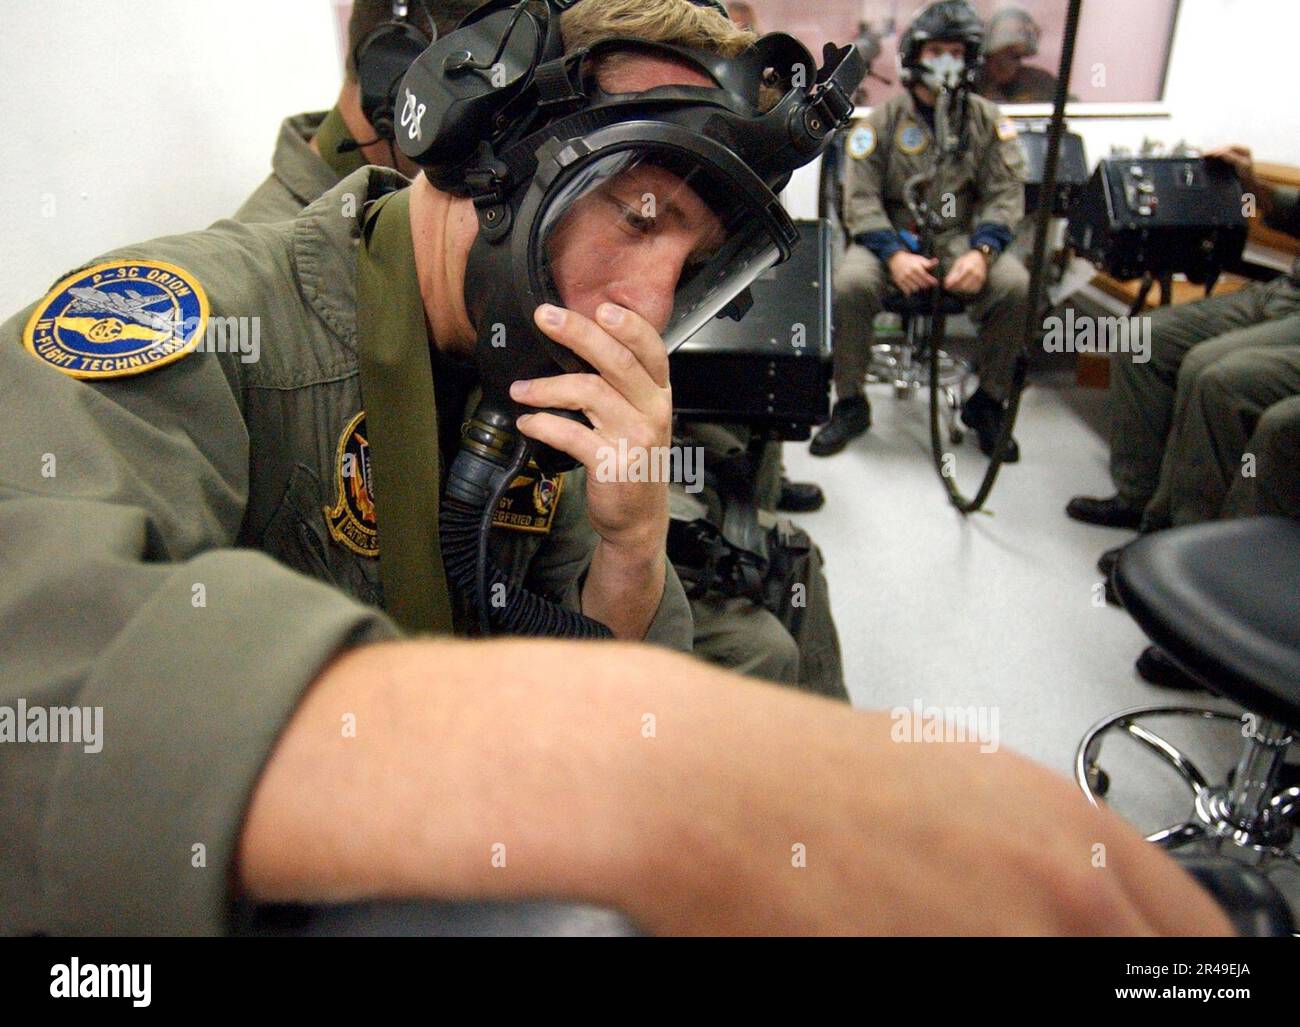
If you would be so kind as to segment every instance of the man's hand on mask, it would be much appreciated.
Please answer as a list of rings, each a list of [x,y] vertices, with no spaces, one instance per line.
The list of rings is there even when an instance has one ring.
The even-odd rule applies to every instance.
[[[597,310],[598,323],[574,311],[544,305],[534,314],[539,330],[589,363],[598,373],[568,374],[514,383],[510,393],[515,402],[532,407],[582,411],[592,427],[549,413],[526,414],[518,420],[521,433],[565,453],[582,463],[588,472],[587,497],[590,522],[600,538],[583,593],[583,611],[610,626],[621,637],[641,638],[653,617],[662,594],[668,515],[667,482],[630,482],[619,458],[644,456],[648,467],[660,466],[658,456],[670,447],[672,404],[667,349],[655,328],[633,311],[605,303]],[[550,323],[546,316],[559,314],[558,322]]]

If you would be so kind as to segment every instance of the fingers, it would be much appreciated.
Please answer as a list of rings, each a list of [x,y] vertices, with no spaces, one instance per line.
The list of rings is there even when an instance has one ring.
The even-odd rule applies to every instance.
[[[904,294],[909,296],[921,291],[934,287],[938,284],[937,280],[919,265],[914,265],[904,269],[896,279],[896,283]]]
[[[517,402],[535,407],[581,411],[587,416],[597,431],[615,434],[627,434],[638,420],[638,414],[625,397],[600,376],[592,374],[568,374],[528,381],[517,381],[511,385],[510,395]]]
[[[632,311],[604,303],[598,311],[599,325],[579,313],[547,304],[539,307],[535,313],[536,324],[547,336],[585,360],[633,404],[639,408],[654,401],[658,391],[668,387],[668,357],[662,340],[651,325]]]
[[[517,427],[526,436],[567,454],[593,472],[599,461],[599,449],[608,443],[599,437],[592,429],[573,420],[550,413],[525,414],[517,420]]]
[[[1110,833],[1108,858],[1110,867],[1119,871],[1119,882],[1126,895],[1156,932],[1168,936],[1232,935],[1234,931],[1223,910],[1197,882],[1163,851],[1148,843],[1125,825],[1120,825],[1121,829]]]

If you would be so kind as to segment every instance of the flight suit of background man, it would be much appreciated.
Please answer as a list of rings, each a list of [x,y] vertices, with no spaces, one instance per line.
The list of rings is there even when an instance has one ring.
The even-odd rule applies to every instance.
[[[1225,517],[1300,513],[1297,470],[1297,396],[1300,392],[1300,262],[1297,258],[1289,274],[1232,293],[1159,309],[1151,313],[1151,356],[1145,363],[1119,358],[1112,360],[1109,403],[1111,421],[1110,472],[1118,492],[1108,497],[1076,496],[1065,508],[1069,517],[1095,525],[1153,531]],[[1207,156],[1229,162],[1237,171],[1245,195],[1254,197],[1258,212],[1271,227],[1300,239],[1300,189],[1273,186],[1257,177],[1249,149],[1234,146],[1213,151]],[[1137,660],[1138,674],[1151,683],[1182,689],[1201,688],[1156,647],[1148,647]],[[1097,561],[1112,602],[1118,601],[1109,580],[1123,546],[1107,549]]]
[[[873,322],[889,289],[911,297],[937,287],[936,268],[944,275],[943,288],[966,300],[966,311],[980,328],[972,356],[981,384],[963,406],[963,421],[976,432],[982,452],[991,454],[1000,432],[1023,328],[1029,283],[1028,271],[1013,253],[1005,252],[1024,213],[1025,160],[1013,124],[1001,117],[995,104],[968,91],[965,95],[964,151],[947,163],[937,193],[945,226],[935,239],[936,257],[927,258],[916,252],[917,224],[906,202],[904,183],[933,166],[936,144],[934,133],[935,73],[925,63],[959,59],[970,74],[979,61],[984,32],[979,16],[965,0],[941,0],[920,11],[900,41],[900,70],[909,87],[877,108],[848,135],[844,220],[852,241],[836,273],[834,290],[834,374],[837,399],[830,422],[814,438],[810,451],[816,456],[832,456],[869,429],[872,415],[863,387],[870,360]],[[1012,438],[1005,459],[1018,460],[1018,447]]]
[[[364,595],[374,561],[327,540],[320,501],[351,481],[336,515],[363,548],[369,501],[385,501],[383,462],[373,496],[361,475],[342,476],[340,455],[361,455],[357,345],[401,341],[417,373],[398,375],[421,463],[432,464],[460,417],[436,419],[452,355],[438,343],[467,337],[447,282],[477,226],[470,202],[375,167],[355,172],[290,222],[265,226],[223,222],[203,232],[155,240],[93,263],[70,279],[116,274],[192,306],[206,293],[211,316],[264,316],[268,326],[256,361],[235,350],[175,350],[125,375],[93,381],[68,375],[58,347],[24,347],[72,287],[67,279],[0,327],[0,391],[13,428],[0,441],[0,700],[104,708],[104,746],[9,745],[0,782],[0,932],[19,934],[223,933],[234,900],[336,902],[368,898],[571,899],[623,910],[655,932],[1170,933],[1227,932],[1227,919],[1188,876],[1112,813],[1090,809],[1069,782],[1006,753],[978,753],[976,745],[902,746],[892,740],[893,719],[763,686],[654,647],[536,640],[410,639]],[[664,42],[735,52],[719,20],[675,0],[588,0],[563,15],[567,46],[660,28]],[[574,600],[581,569],[605,579],[589,540],[558,528],[524,557]],[[664,347],[627,313],[617,336],[567,314],[591,348],[553,331],[598,364],[621,343],[646,371]],[[641,55],[623,64],[613,89],[699,81]],[[626,606],[656,597],[645,588],[602,605],[618,635],[635,637]],[[633,498],[653,504],[658,532],[667,506],[662,485],[638,483]],[[634,561],[661,588],[666,610],[670,583],[658,558]],[[791,872],[791,837],[819,857]],[[1101,872],[1082,863],[1100,841],[1113,857]],[[565,383],[553,381],[530,400],[551,407]],[[1012,831],[1004,796],[1020,796]],[[546,419],[520,428],[547,436]]]
[[[1215,467],[1221,459],[1206,447],[1204,431],[1200,443],[1193,442],[1184,429],[1194,385],[1201,376],[1219,371],[1221,363],[1228,361],[1228,372],[1219,375],[1221,389],[1232,379],[1243,384],[1236,396],[1249,406],[1249,382],[1271,377],[1283,393],[1297,384],[1293,373],[1278,364],[1278,356],[1300,344],[1300,263],[1297,259],[1289,273],[1266,283],[1254,283],[1237,292],[1157,309],[1151,313],[1151,358],[1142,364],[1125,358],[1112,361],[1109,400],[1111,417],[1110,470],[1117,493],[1108,497],[1074,497],[1067,506],[1068,516],[1091,524],[1148,531],[1216,515],[1201,507],[1179,512],[1172,485],[1199,466]],[[1249,149],[1233,145],[1207,155],[1231,163],[1239,175],[1245,196],[1254,198],[1257,213],[1273,228],[1300,239],[1300,189],[1273,186],[1257,177]],[[1118,551],[1110,550],[1102,562],[1112,564]],[[1184,437],[1176,453],[1169,447]],[[1249,429],[1248,419],[1237,430]]]
[[[998,104],[1049,103],[1054,100],[1057,78],[1048,70],[1023,63],[1026,59],[1038,55],[1041,30],[1030,14],[1021,7],[1009,6],[998,10],[989,20],[985,45],[985,61],[977,77],[975,88],[981,95]]]
[[[356,55],[373,33],[393,18],[390,0],[355,0],[349,21],[346,78],[335,105],[329,112],[305,113],[284,120],[272,159],[272,172],[235,214],[235,220],[250,223],[287,220],[346,175],[368,164],[395,168],[411,178],[419,169],[374,128],[362,107]],[[691,597],[695,654],[739,672],[848,701],[820,553],[813,548],[806,573],[806,607],[782,615],[797,626],[795,638],[776,616],[757,601],[715,592]],[[773,443],[757,471],[756,491],[765,510],[794,506],[813,509],[822,502],[817,486],[789,482],[780,473],[780,446]],[[416,0],[409,8],[408,22],[418,26],[431,16],[439,37],[451,32],[483,0]],[[722,436],[710,430],[699,439],[683,438],[683,445],[706,444],[705,467],[732,454],[706,448]],[[581,488],[581,472],[569,476],[569,484]],[[677,502],[682,499],[680,486],[674,486]]]
[[[368,37],[393,17],[392,3],[381,0],[355,0],[349,19],[345,79],[334,106],[329,111],[301,113],[283,120],[273,154],[271,174],[234,214],[235,219],[248,223],[272,222],[290,218],[347,175],[367,164],[397,169],[409,178],[418,172],[417,166],[397,150],[391,139],[382,137],[363,112],[356,62],[357,52]],[[408,24],[427,34],[430,18],[439,38],[452,31],[463,18],[482,4],[484,0],[413,0],[408,6]]]

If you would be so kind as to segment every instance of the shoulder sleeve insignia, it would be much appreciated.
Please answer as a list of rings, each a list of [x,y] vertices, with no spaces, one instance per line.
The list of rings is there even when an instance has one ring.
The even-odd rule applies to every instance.
[[[545,534],[550,532],[562,489],[564,476],[559,474],[554,478],[546,478],[534,461],[511,482],[493,515],[493,526],[516,531]]]
[[[920,126],[913,122],[905,122],[898,127],[896,134],[896,143],[899,150],[910,156],[920,154],[928,148],[928,138]]]
[[[852,132],[847,143],[847,150],[852,159],[863,160],[870,156],[876,150],[877,138],[875,130],[871,125],[861,125]]]
[[[379,554],[377,522],[370,451],[365,433],[364,411],[354,416],[343,431],[336,451],[335,470],[337,497],[335,505],[324,510],[331,538],[359,555],[375,559]]]
[[[1018,132],[1013,122],[1009,119],[1003,119],[998,124],[996,130],[998,139],[1004,142],[1016,139],[1018,136]]]
[[[133,376],[173,363],[196,348],[203,339],[209,317],[209,304],[205,292],[192,274],[172,264],[143,260],[106,262],[78,272],[60,281],[37,307],[24,329],[24,346],[35,358],[77,379],[101,379]]]

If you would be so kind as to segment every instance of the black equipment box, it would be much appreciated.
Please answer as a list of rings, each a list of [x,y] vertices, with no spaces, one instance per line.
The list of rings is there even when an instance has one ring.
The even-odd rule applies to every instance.
[[[1190,280],[1201,284],[1240,260],[1246,242],[1247,222],[1243,209],[1241,184],[1228,164],[1203,158],[1130,158],[1102,160],[1070,213],[1069,239],[1076,250],[1118,280],[1185,273]]]
[[[1053,206],[1053,213],[1065,216],[1088,180],[1088,167],[1083,138],[1076,133],[1064,132],[1061,137],[1060,152],[1058,160],[1056,197]],[[1043,128],[1021,129],[1018,138],[1027,162],[1027,172],[1025,194],[1025,211],[1031,215],[1038,209],[1044,180],[1049,138],[1048,130]]]
[[[759,278],[751,287],[753,305],[740,322],[715,317],[670,356],[674,411],[684,421],[749,425],[791,442],[809,438],[812,428],[828,420],[831,376],[831,230],[828,220],[796,221],[801,238],[790,259]]]

